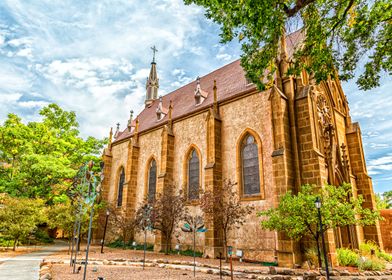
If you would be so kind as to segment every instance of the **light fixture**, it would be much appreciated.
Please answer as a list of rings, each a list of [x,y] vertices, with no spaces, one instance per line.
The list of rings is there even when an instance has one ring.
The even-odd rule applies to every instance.
[[[318,209],[322,208],[321,207],[321,202],[320,197],[317,197],[315,203],[315,207]]]

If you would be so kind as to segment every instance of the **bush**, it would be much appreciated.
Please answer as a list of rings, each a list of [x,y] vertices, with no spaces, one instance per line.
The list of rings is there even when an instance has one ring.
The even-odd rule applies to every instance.
[[[368,241],[365,243],[361,243],[359,247],[360,253],[363,256],[371,256],[372,254],[373,251],[376,255],[378,251],[379,253],[379,249],[377,245],[372,241]]]
[[[378,255],[377,253],[377,257],[378,257],[388,262],[392,262],[392,255],[387,253],[383,251],[379,251]]]
[[[137,244],[136,247],[132,245],[133,241],[130,241],[124,244],[124,242],[120,239],[118,239],[106,245],[111,248],[135,249],[138,250],[144,250],[144,243],[140,244]],[[154,245],[152,244],[145,244],[147,245],[146,248],[147,251],[153,251],[154,247]]]
[[[37,229],[34,233],[34,237],[36,240],[37,241],[41,243],[53,243],[53,238],[50,237],[47,231],[41,229]]]
[[[376,257],[372,258],[361,258],[359,262],[358,268],[361,270],[365,270],[378,271],[385,269],[386,266],[384,261],[379,259]]]
[[[373,255],[377,256],[380,259],[390,262],[392,261],[392,255],[389,254],[379,249],[379,247],[372,241],[368,241],[365,243],[360,244],[360,251],[361,255],[370,257],[371,256],[373,251]]]
[[[338,262],[340,266],[350,266],[357,267],[359,263],[359,255],[353,251],[349,249],[342,248],[338,248],[340,249],[337,249],[337,256]]]

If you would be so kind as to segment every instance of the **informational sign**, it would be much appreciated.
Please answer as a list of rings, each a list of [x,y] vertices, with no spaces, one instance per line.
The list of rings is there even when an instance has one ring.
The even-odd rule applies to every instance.
[[[232,256],[233,252],[233,247],[232,246],[228,246],[228,255],[231,256]]]

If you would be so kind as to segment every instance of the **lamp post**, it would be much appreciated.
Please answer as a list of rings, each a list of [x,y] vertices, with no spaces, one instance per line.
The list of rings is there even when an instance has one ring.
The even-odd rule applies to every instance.
[[[323,253],[324,257],[326,274],[327,280],[329,280],[330,279],[329,274],[328,261],[326,252],[325,239],[324,241],[323,227],[321,213],[321,202],[320,197],[317,197],[316,201],[315,202],[315,207],[317,208],[318,214],[319,224],[320,230],[320,234],[322,238]]]
[[[103,253],[103,250],[105,239],[107,227],[109,215],[110,214],[109,210],[106,210],[106,217],[104,229],[103,238],[101,244],[101,253]]]

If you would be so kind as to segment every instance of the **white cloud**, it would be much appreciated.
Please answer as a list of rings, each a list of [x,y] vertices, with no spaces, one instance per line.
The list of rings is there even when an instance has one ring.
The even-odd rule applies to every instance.
[[[41,108],[45,106],[49,105],[49,102],[43,101],[35,101],[31,100],[29,101],[23,101],[18,103],[19,106],[23,108]]]
[[[0,121],[4,120],[7,112],[16,112],[26,120],[34,119],[40,106],[44,106],[46,102],[56,102],[66,110],[76,111],[83,136],[91,135],[98,137],[107,136],[110,127],[119,122],[125,127],[131,108],[136,112],[142,111],[145,92],[145,82],[148,75],[151,59],[151,46],[156,45],[158,49],[157,58],[157,65],[160,82],[159,94],[165,94],[195,79],[198,75],[202,76],[240,56],[240,49],[237,41],[224,46],[219,43],[219,28],[210,20],[205,19],[203,9],[194,5],[185,6],[182,0],[156,0],[134,1],[126,0],[108,1],[23,1],[5,0],[0,2],[1,17],[0,24]],[[391,91],[392,79],[382,81],[382,86],[370,93],[360,93],[352,82],[343,85],[349,100],[353,121],[360,121],[364,139],[365,153],[369,159],[380,158],[379,152],[392,153],[392,111],[387,106],[392,103]],[[378,177],[389,172],[376,168],[371,171]],[[378,164],[383,168],[388,168],[390,163]]]

